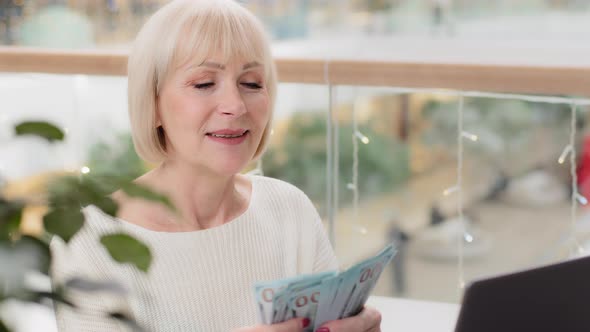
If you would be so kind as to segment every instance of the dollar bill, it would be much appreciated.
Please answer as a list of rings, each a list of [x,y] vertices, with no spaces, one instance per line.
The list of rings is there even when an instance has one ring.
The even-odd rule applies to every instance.
[[[324,285],[325,291],[321,294],[314,328],[316,329],[326,322],[333,320],[340,319],[356,315],[362,310],[371,292],[375,286],[384,268],[391,260],[397,251],[390,244],[377,255],[353,266],[335,277],[325,280]]]
[[[331,271],[315,274],[304,275],[278,280],[259,282],[254,285],[254,289],[260,320],[264,324],[270,324],[279,323],[297,317],[308,317],[312,322],[305,331],[313,331],[326,322],[356,315],[361,311],[375,286],[384,268],[392,259],[397,252],[392,245],[388,245],[377,255],[360,262],[341,273]]]
[[[322,291],[322,280],[317,280],[315,283],[307,285],[303,287],[292,289],[289,295],[288,305],[288,309],[293,317],[307,317],[310,321],[310,325],[304,329],[304,332],[314,332],[315,321],[319,300]]]
[[[292,300],[294,296],[311,296],[304,294],[313,288],[321,285],[323,279],[329,278],[337,274],[336,270],[327,272],[316,274],[309,278],[299,280],[289,283],[288,287],[284,288],[276,294],[273,304],[274,310],[276,314],[273,318],[272,323],[277,323],[285,321],[292,318],[301,317],[306,317],[313,321],[316,313],[315,306],[314,304],[312,312],[311,308],[304,313],[302,308],[295,310],[295,306]],[[319,293],[313,296],[315,301],[319,300]],[[321,290],[317,289],[317,293]],[[302,298],[300,301],[304,301]]]
[[[362,310],[370,294],[376,285],[384,268],[391,260],[395,256],[395,251],[387,251],[377,259],[362,267],[357,275],[356,279],[351,279],[353,280],[348,299],[339,317],[339,319],[356,315]]]
[[[270,281],[265,281],[259,282],[254,285],[254,294],[259,314],[260,321],[264,324],[272,324],[272,319],[276,314],[274,311],[273,301],[275,300],[276,294],[289,285],[289,283],[304,279],[309,277],[309,275],[303,275],[290,278]]]
[[[315,329],[325,322],[332,320],[337,319],[337,313],[336,302],[338,294],[338,289],[342,287],[347,277],[344,273],[330,278],[324,279],[323,281],[321,294],[316,315]]]
[[[316,274],[311,274],[303,275],[282,279],[269,281],[257,282],[254,286],[254,294],[258,310],[260,322],[264,324],[270,324],[286,320],[276,320],[280,317],[279,307],[275,306],[276,298],[285,291],[291,285],[306,284],[319,279],[320,280],[327,276],[331,276],[335,274],[335,271],[329,271]],[[285,297],[285,302],[287,301],[288,297]]]

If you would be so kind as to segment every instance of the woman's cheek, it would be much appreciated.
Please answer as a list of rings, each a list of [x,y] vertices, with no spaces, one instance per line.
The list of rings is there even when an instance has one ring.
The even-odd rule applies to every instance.
[[[248,104],[251,105],[251,109],[259,110],[259,113],[268,113],[269,109],[269,98],[267,94],[265,93],[260,93],[253,96],[251,96],[248,100]]]

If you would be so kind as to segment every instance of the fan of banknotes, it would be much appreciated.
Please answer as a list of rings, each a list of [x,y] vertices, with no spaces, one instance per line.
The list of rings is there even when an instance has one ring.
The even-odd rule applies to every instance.
[[[312,323],[303,331],[314,331],[326,322],[356,315],[362,310],[371,292],[375,286],[384,268],[392,259],[397,252],[392,245],[388,245],[378,254],[359,263],[340,273],[335,271],[297,276],[292,278],[260,282],[253,285],[261,322],[265,324],[279,323],[296,317],[308,317]]]

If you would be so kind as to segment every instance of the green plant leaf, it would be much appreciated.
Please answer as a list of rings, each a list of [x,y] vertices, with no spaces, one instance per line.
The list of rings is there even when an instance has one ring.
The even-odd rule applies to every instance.
[[[84,216],[80,209],[79,205],[78,207],[64,208],[55,208],[53,209],[43,217],[44,226],[46,231],[59,236],[67,243],[84,225]]]
[[[116,170],[117,174],[133,179],[138,178],[148,170],[142,159],[136,153],[131,135],[128,131],[117,135],[113,144],[110,143],[100,142],[89,148],[88,157],[86,164],[91,170],[91,174],[109,174]]]
[[[27,121],[29,122],[23,122],[19,124],[15,127],[15,131],[17,135],[35,135],[43,138],[51,142],[54,141],[62,141],[64,138],[64,133],[57,127],[47,122]]]
[[[102,210],[102,211],[111,216],[116,217],[118,209],[118,204],[111,198],[107,196],[106,196],[87,202],[93,204]],[[89,205],[87,204],[82,204],[85,205]]]
[[[50,182],[48,188],[48,198],[49,206],[53,208],[63,208],[68,207],[79,206],[80,204],[78,192],[79,192],[79,179],[74,176],[69,175],[60,177]]]
[[[11,332],[11,330],[3,323],[1,319],[0,320],[0,332]]]
[[[109,184],[105,184],[106,178],[101,177],[83,176],[81,178],[76,176],[64,176],[51,183],[49,191],[49,203],[51,207],[58,208],[64,208],[73,209],[77,207],[86,206],[91,204],[95,205],[109,215],[115,216],[118,209],[118,204],[108,195],[113,192],[107,190],[113,186]]]
[[[120,182],[121,189],[128,195],[132,197],[140,198],[151,201],[160,203],[164,205],[174,212],[177,212],[174,206],[168,198],[168,197],[162,194],[155,192],[148,188],[130,181]]]
[[[83,206],[94,204],[106,213],[112,216],[116,216],[118,205],[109,195],[115,191],[120,189],[128,195],[132,197],[139,198],[163,204],[171,210],[176,212],[175,208],[168,198],[164,195],[153,191],[147,187],[134,183],[131,178],[107,174],[100,174],[96,175],[90,175],[79,178],[71,176],[64,177],[55,182],[51,188],[49,200],[51,206],[58,207],[64,206],[68,207],[76,205]]]
[[[107,186],[103,183],[100,183],[100,178],[95,178],[87,176],[84,176],[81,181],[80,186],[80,205],[85,206],[91,204],[95,205],[108,215],[116,216],[118,209],[118,205],[109,195],[114,191],[106,190]]]
[[[149,247],[136,239],[126,234],[120,233],[111,234],[102,236],[100,241],[114,260],[120,263],[130,263],[134,265],[139,269],[145,272],[148,270],[151,263],[152,257]]]
[[[107,174],[83,176],[80,178],[72,176],[66,176],[59,179],[52,184],[49,197],[50,205],[57,208],[62,207],[85,206],[91,204],[95,205],[108,214],[115,217],[119,206],[109,195],[115,191],[120,189],[125,192],[128,196],[144,199],[163,204],[173,211],[177,211],[166,196],[153,191],[147,187],[134,183],[130,178]]]
[[[19,231],[24,204],[19,201],[7,201],[1,198],[0,199],[0,241],[9,241],[13,235]]]

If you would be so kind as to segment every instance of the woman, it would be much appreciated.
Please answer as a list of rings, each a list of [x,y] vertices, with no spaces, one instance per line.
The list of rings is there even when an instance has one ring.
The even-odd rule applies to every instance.
[[[149,331],[302,331],[310,320],[300,318],[269,326],[256,326],[257,314],[252,289],[254,282],[335,269],[337,263],[317,213],[309,199],[299,189],[278,180],[238,174],[248,163],[260,157],[268,140],[276,87],[276,75],[267,40],[260,22],[249,12],[231,0],[177,0],[166,5],[150,18],[140,32],[129,58],[128,85],[130,119],[135,146],[140,157],[159,165],[136,181],[168,196],[179,212],[173,213],[161,206],[130,198],[121,193],[113,195],[120,205],[117,219],[110,218],[94,206],[85,207],[86,224],[66,248],[58,239],[51,245],[55,253],[53,275],[57,282],[74,275],[118,281],[130,290],[125,298],[71,294],[82,309],[77,312],[58,306],[57,317],[60,331],[113,331],[121,328],[103,315],[107,312],[123,312]],[[146,275],[131,266],[114,263],[97,241],[102,234],[122,230],[129,233],[150,245],[154,258]],[[373,309],[366,309],[355,317],[327,323],[322,331],[379,331],[380,315]]]

